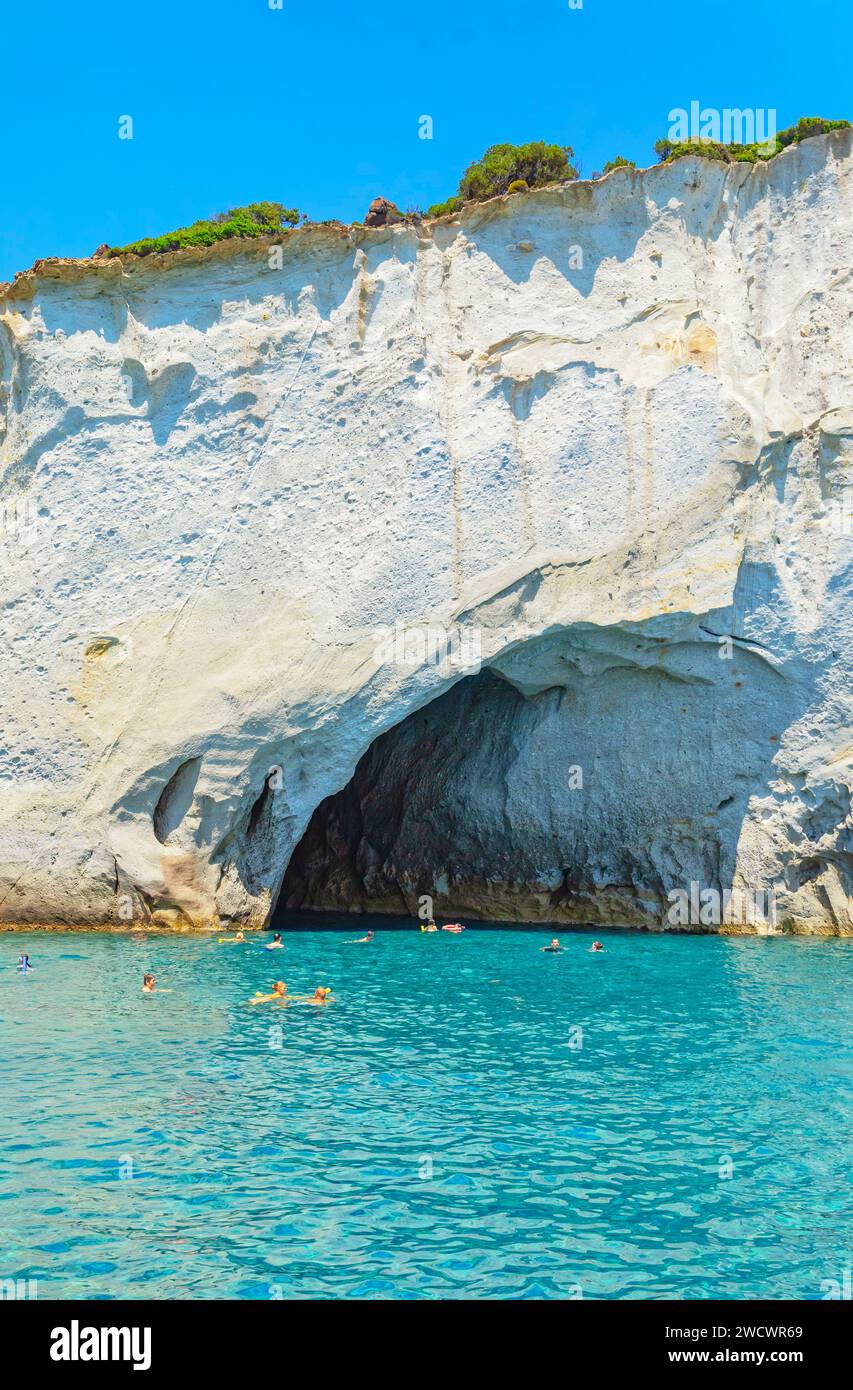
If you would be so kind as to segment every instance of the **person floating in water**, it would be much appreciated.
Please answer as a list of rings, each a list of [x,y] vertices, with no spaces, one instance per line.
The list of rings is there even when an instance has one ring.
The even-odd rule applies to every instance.
[[[28,971],[32,969],[28,954],[23,954],[19,957],[18,966],[18,970],[25,975]]]
[[[372,929],[369,928],[365,936],[361,938],[350,940],[344,944],[360,944],[372,941],[374,937],[374,933]]]
[[[560,944],[559,939],[553,938],[550,943],[550,944],[540,949],[544,953],[561,953],[563,949]]]
[[[602,952],[604,949],[602,943],[598,941],[594,941],[591,947],[591,952]]]
[[[218,944],[242,944],[246,940],[244,932],[239,929],[233,937],[218,937]]]
[[[287,987],[285,981],[274,981],[273,988],[273,992],[264,995],[259,992],[251,999],[248,1002],[253,1005],[273,1001],[289,1002],[287,996]]]
[[[283,943],[281,937],[281,933],[276,932],[272,941],[265,945],[265,949],[269,950],[278,949],[283,949]]]
[[[462,924],[454,923],[443,924],[441,930],[457,934],[462,932],[466,929]]]
[[[317,987],[312,996],[289,996],[286,1002],[316,1005],[323,1005],[332,1000],[332,992],[330,987]],[[250,1002],[262,1002],[259,998]]]
[[[421,931],[427,933],[435,933],[439,930],[435,922],[431,919],[425,924],[421,923]]]

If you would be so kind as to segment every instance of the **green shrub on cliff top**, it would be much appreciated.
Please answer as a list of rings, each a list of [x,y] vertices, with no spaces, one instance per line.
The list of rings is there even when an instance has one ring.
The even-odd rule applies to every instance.
[[[572,149],[538,141],[523,145],[501,144],[490,147],[481,159],[471,164],[462,176],[458,192],[464,200],[483,200],[506,193],[513,182],[524,181],[530,189],[539,188],[551,183],[577,178],[577,170],[568,162],[573,154]]]
[[[656,142],[654,148],[661,162],[669,162],[687,155],[696,155],[706,158],[726,162],[764,162],[775,157],[790,145],[811,137],[851,126],[848,120],[827,120],[823,118],[811,117],[800,119],[796,125],[777,133],[774,142],[745,144],[724,144],[699,138],[681,142],[666,139]]]
[[[435,217],[458,211],[466,200],[482,201],[507,193],[513,184],[523,183],[530,189],[540,188],[553,183],[577,178],[577,170],[569,163],[574,151],[570,148],[537,141],[522,145],[502,144],[491,146],[481,159],[471,164],[462,176],[457,196],[430,208],[427,215]]]
[[[109,255],[134,254],[142,256],[196,246],[208,246],[225,239],[239,237],[254,238],[273,234],[306,219],[295,209],[287,209],[275,202],[260,202],[233,209],[210,220],[200,220],[187,227],[156,237],[145,238],[120,248],[112,248]]]
[[[452,214],[458,212],[463,206],[463,200],[455,195],[442,203],[433,205],[427,209],[427,216],[431,218],[436,218]]]

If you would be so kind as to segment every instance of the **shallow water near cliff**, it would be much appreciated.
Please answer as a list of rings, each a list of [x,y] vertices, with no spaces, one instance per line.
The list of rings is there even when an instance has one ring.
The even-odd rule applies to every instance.
[[[541,955],[549,931],[472,929],[459,937],[380,929],[371,945],[346,944],[364,931],[365,918],[321,918],[324,928],[289,932],[284,952],[193,938],[136,938],[85,933],[0,935],[0,1072],[4,1117],[0,1125],[0,1277],[37,1278],[41,1298],[497,1297],[676,1298],[820,1298],[822,1280],[842,1280],[851,1247],[847,1149],[851,1123],[850,1012],[853,942],[600,934],[606,954],[590,954],[590,935],[561,931],[565,954]],[[250,996],[280,976],[294,993],[330,983],[337,1001],[325,1008],[246,1005]],[[145,998],[139,988],[147,968],[173,993]],[[25,979],[14,968],[20,951],[29,951],[35,968]]]

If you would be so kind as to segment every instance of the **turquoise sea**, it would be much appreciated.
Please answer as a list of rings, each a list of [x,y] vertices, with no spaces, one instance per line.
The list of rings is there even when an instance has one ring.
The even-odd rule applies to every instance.
[[[68,933],[0,935],[0,1278],[36,1278],[40,1297],[87,1298],[823,1298],[826,1280],[842,1281],[853,1251],[849,1179],[853,942],[598,933],[607,951],[592,955],[588,932],[560,932],[564,954],[540,954],[551,931],[471,928],[461,937],[423,935],[410,923],[382,923],[371,945],[347,944],[365,930],[365,918],[312,917],[309,930],[289,930],[283,952],[204,939]],[[331,984],[334,1004],[248,1007],[247,999],[279,977],[298,994]],[[142,996],[142,973],[150,968],[168,994]],[[35,969],[24,979],[14,969],[20,950],[29,952]]]

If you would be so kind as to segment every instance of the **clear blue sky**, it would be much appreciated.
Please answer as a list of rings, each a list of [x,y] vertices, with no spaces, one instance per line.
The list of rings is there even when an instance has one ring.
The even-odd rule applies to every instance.
[[[853,118],[853,0],[727,0],[679,6],[652,0],[584,0],[581,10],[559,0],[288,0],[276,11],[264,0],[151,0],[137,6],[60,0],[7,0],[3,18],[4,175],[0,187],[0,281],[44,255],[89,255],[99,243],[121,244],[145,234],[157,234],[246,201],[273,199],[320,217],[362,218],[375,194],[423,208],[455,192],[462,169],[491,143],[541,138],[573,146],[586,175],[620,152],[642,165],[654,163],[653,142],[666,133],[668,110],[699,100],[705,107],[776,108],[780,127],[806,114]],[[418,118],[427,113],[434,119],[434,140],[418,139]],[[134,118],[134,140],[118,140],[118,120],[125,114]]]

